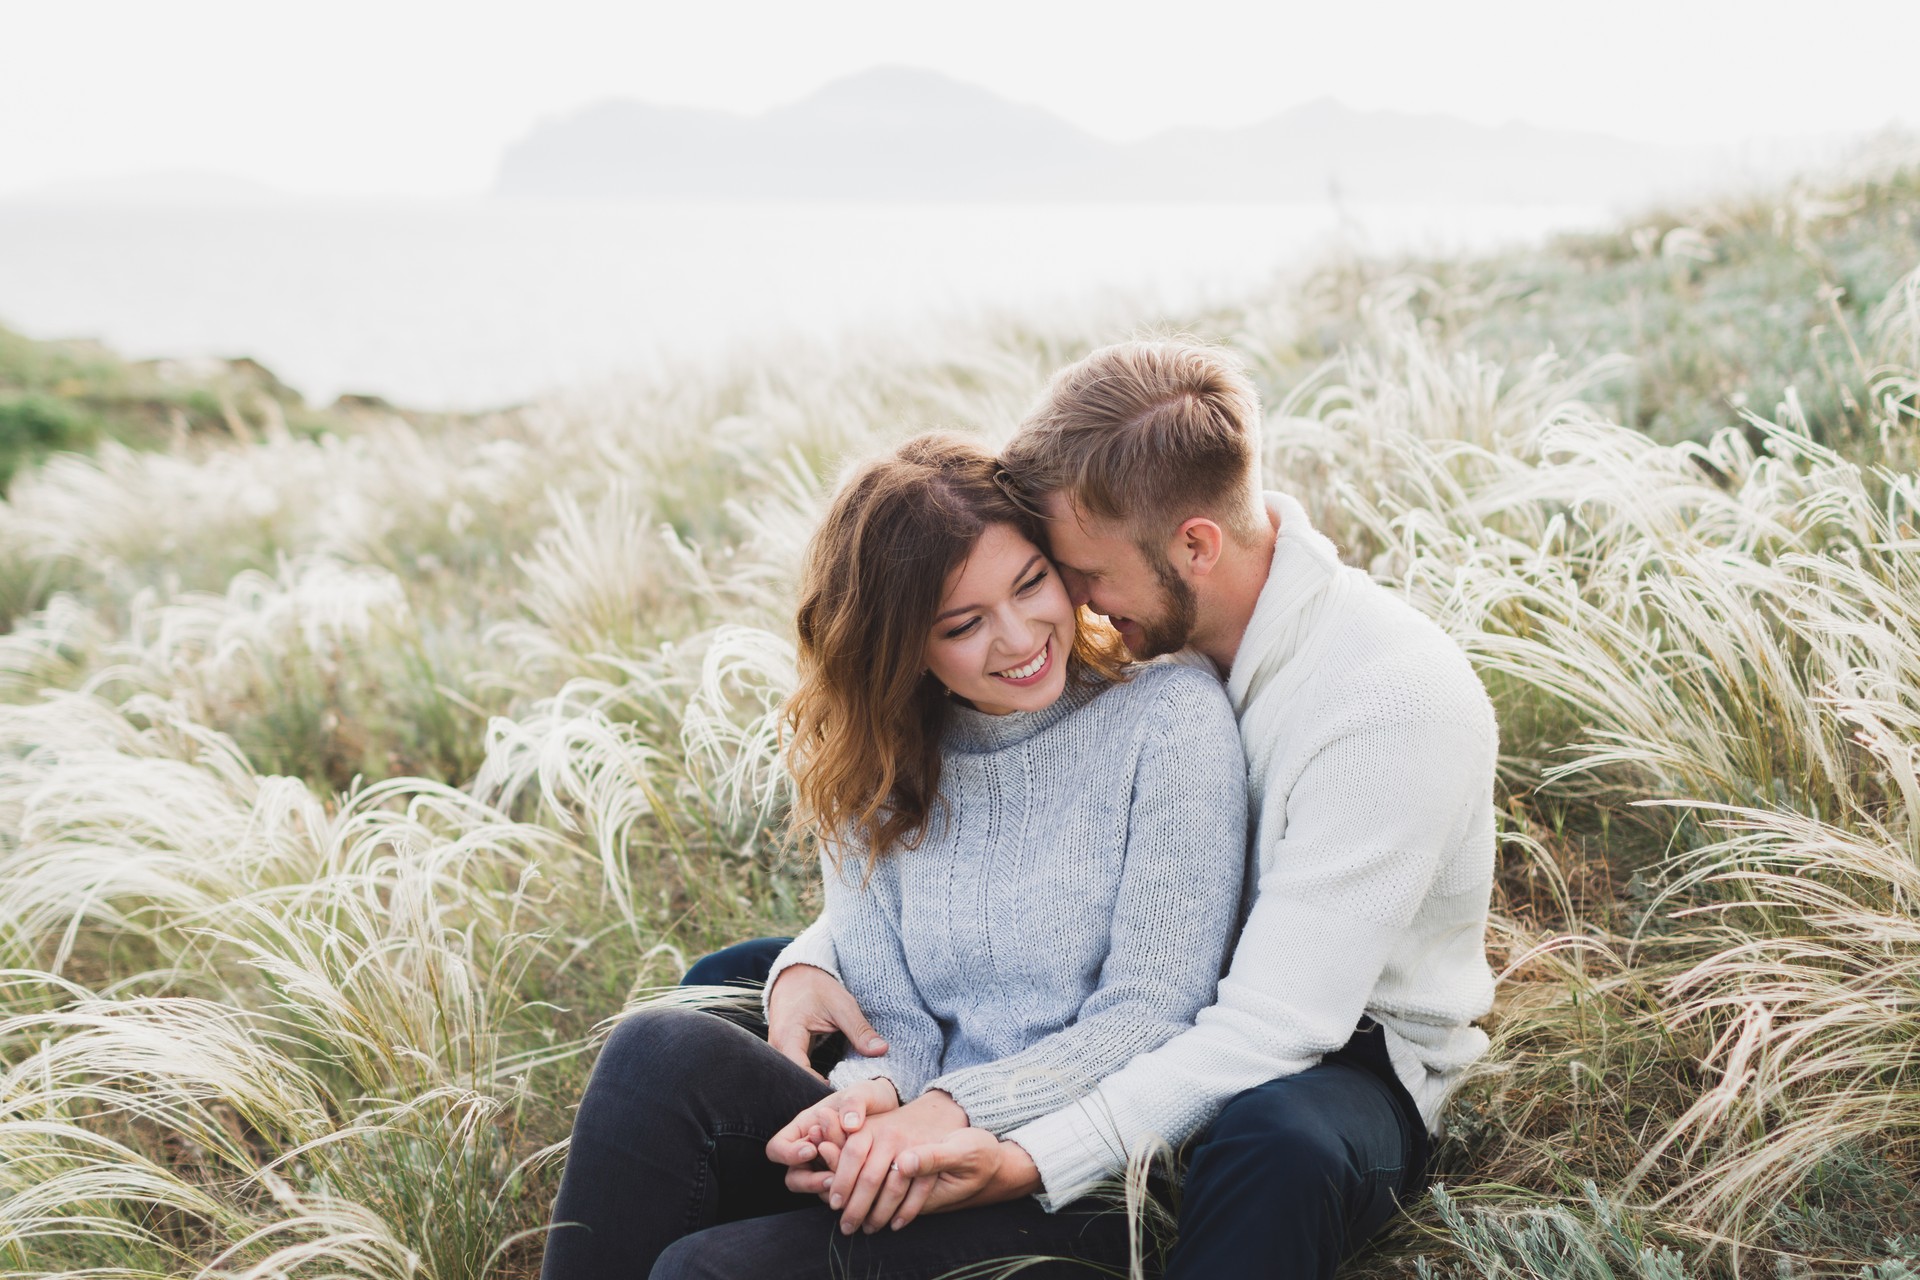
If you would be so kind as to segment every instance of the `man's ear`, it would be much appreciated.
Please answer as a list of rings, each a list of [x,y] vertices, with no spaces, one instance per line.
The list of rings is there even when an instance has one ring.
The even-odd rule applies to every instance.
[[[1206,517],[1193,517],[1182,523],[1175,533],[1173,551],[1175,563],[1181,565],[1193,576],[1207,576],[1217,564],[1224,550],[1226,536],[1224,531],[1217,523]]]

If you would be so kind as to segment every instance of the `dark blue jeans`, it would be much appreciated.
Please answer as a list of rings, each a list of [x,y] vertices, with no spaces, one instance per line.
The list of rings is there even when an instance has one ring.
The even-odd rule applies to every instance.
[[[1380,1027],[1365,1017],[1347,1045],[1305,1072],[1264,1083],[1231,1099],[1204,1135],[1190,1146],[1178,1217],[1178,1239],[1169,1259],[1166,1280],[1211,1280],[1216,1277],[1328,1277],[1385,1225],[1402,1203],[1424,1191],[1430,1142],[1415,1104],[1391,1066]],[[758,939],[733,946],[697,961],[683,980],[689,984],[759,986],[787,939]]]
[[[1349,1044],[1308,1070],[1251,1088],[1230,1100],[1203,1136],[1192,1146],[1178,1214],[1178,1238],[1167,1263],[1166,1280],[1195,1280],[1215,1276],[1329,1277],[1394,1215],[1400,1203],[1423,1191],[1430,1143],[1413,1100],[1392,1070],[1380,1028],[1365,1017]]]

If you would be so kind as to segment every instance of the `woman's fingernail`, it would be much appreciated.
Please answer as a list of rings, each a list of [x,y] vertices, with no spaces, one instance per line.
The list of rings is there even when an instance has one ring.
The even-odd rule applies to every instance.
[[[890,1229],[896,1231],[900,1230],[904,1224],[902,1220],[896,1217],[890,1224]]]
[[[812,1159],[815,1154],[814,1148],[808,1143],[801,1143],[796,1150],[796,1154],[799,1159],[806,1160]]]
[[[843,1201],[842,1197],[838,1194],[834,1194],[829,1200],[830,1209],[837,1211],[842,1207]]]
[[[860,1117],[857,1112],[849,1111],[843,1115],[843,1123],[848,1128],[854,1128],[858,1126],[860,1122]]]
[[[873,1053],[880,1053],[884,1051],[885,1047],[885,1042],[877,1038],[869,1041],[867,1045],[868,1050]]]
[[[843,1221],[841,1227],[842,1233],[850,1235],[854,1233],[855,1229],[855,1224]]]

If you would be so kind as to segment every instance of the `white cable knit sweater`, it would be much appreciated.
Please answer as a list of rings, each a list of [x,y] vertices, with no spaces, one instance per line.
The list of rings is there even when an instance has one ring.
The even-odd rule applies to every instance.
[[[1295,500],[1270,493],[1266,502],[1280,525],[1272,568],[1230,672],[1228,686],[1245,748],[1255,837],[1254,900],[1216,999],[1192,1027],[1104,1079],[1093,1092],[1004,1135],[1029,1151],[1043,1178],[1042,1204],[1057,1209],[1124,1168],[1127,1153],[1156,1138],[1177,1145],[1207,1125],[1225,1102],[1250,1087],[1306,1069],[1347,1041],[1364,1012],[1382,1024],[1393,1063],[1431,1129],[1459,1073],[1484,1051],[1487,1039],[1471,1022],[1491,1008],[1493,984],[1483,949],[1494,862],[1493,780],[1498,736],[1491,705],[1463,653],[1437,626],[1358,570],[1346,568]],[[783,957],[833,969],[834,955],[814,929]]]
[[[887,1077],[904,1100],[939,1087],[961,1104],[973,1125],[999,1134],[1061,1107],[1133,1058],[1181,1032],[1212,998],[1234,928],[1243,882],[1247,819],[1243,756],[1228,699],[1213,675],[1170,664],[1149,664],[1120,684],[1072,685],[1044,711],[994,716],[956,706],[942,743],[942,800],[921,845],[880,858],[864,887],[865,853],[851,848],[838,871],[826,864],[824,925],[841,978],[890,1047],[882,1058],[847,1057],[831,1074],[838,1088],[869,1077]],[[812,942],[803,934],[775,967],[805,958]]]
[[[1364,1011],[1384,1026],[1390,1057],[1431,1130],[1459,1072],[1484,1051],[1488,1038],[1470,1023],[1490,1010],[1494,983],[1483,951],[1494,864],[1493,781],[1498,741],[1491,705],[1463,652],[1436,625],[1358,570],[1342,566],[1330,541],[1312,529],[1297,501],[1268,494],[1280,530],[1272,568],[1227,680],[1247,754],[1256,839],[1255,898],[1217,998],[1189,1030],[1107,1078],[1093,1094],[1009,1134],[1034,1158],[1045,1184],[1043,1202],[1056,1209],[1123,1168],[1127,1151],[1155,1136],[1177,1145],[1208,1123],[1227,1100],[1250,1087],[1306,1069],[1347,1041]]]

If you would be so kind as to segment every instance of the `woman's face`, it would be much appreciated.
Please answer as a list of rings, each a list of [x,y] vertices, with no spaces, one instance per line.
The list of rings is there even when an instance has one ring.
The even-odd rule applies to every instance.
[[[946,688],[988,714],[1040,710],[1052,704],[1064,690],[1067,660],[1075,635],[1075,612],[1056,571],[1043,552],[1010,525],[994,524],[984,530],[967,559],[949,574],[927,642],[925,666]]]

